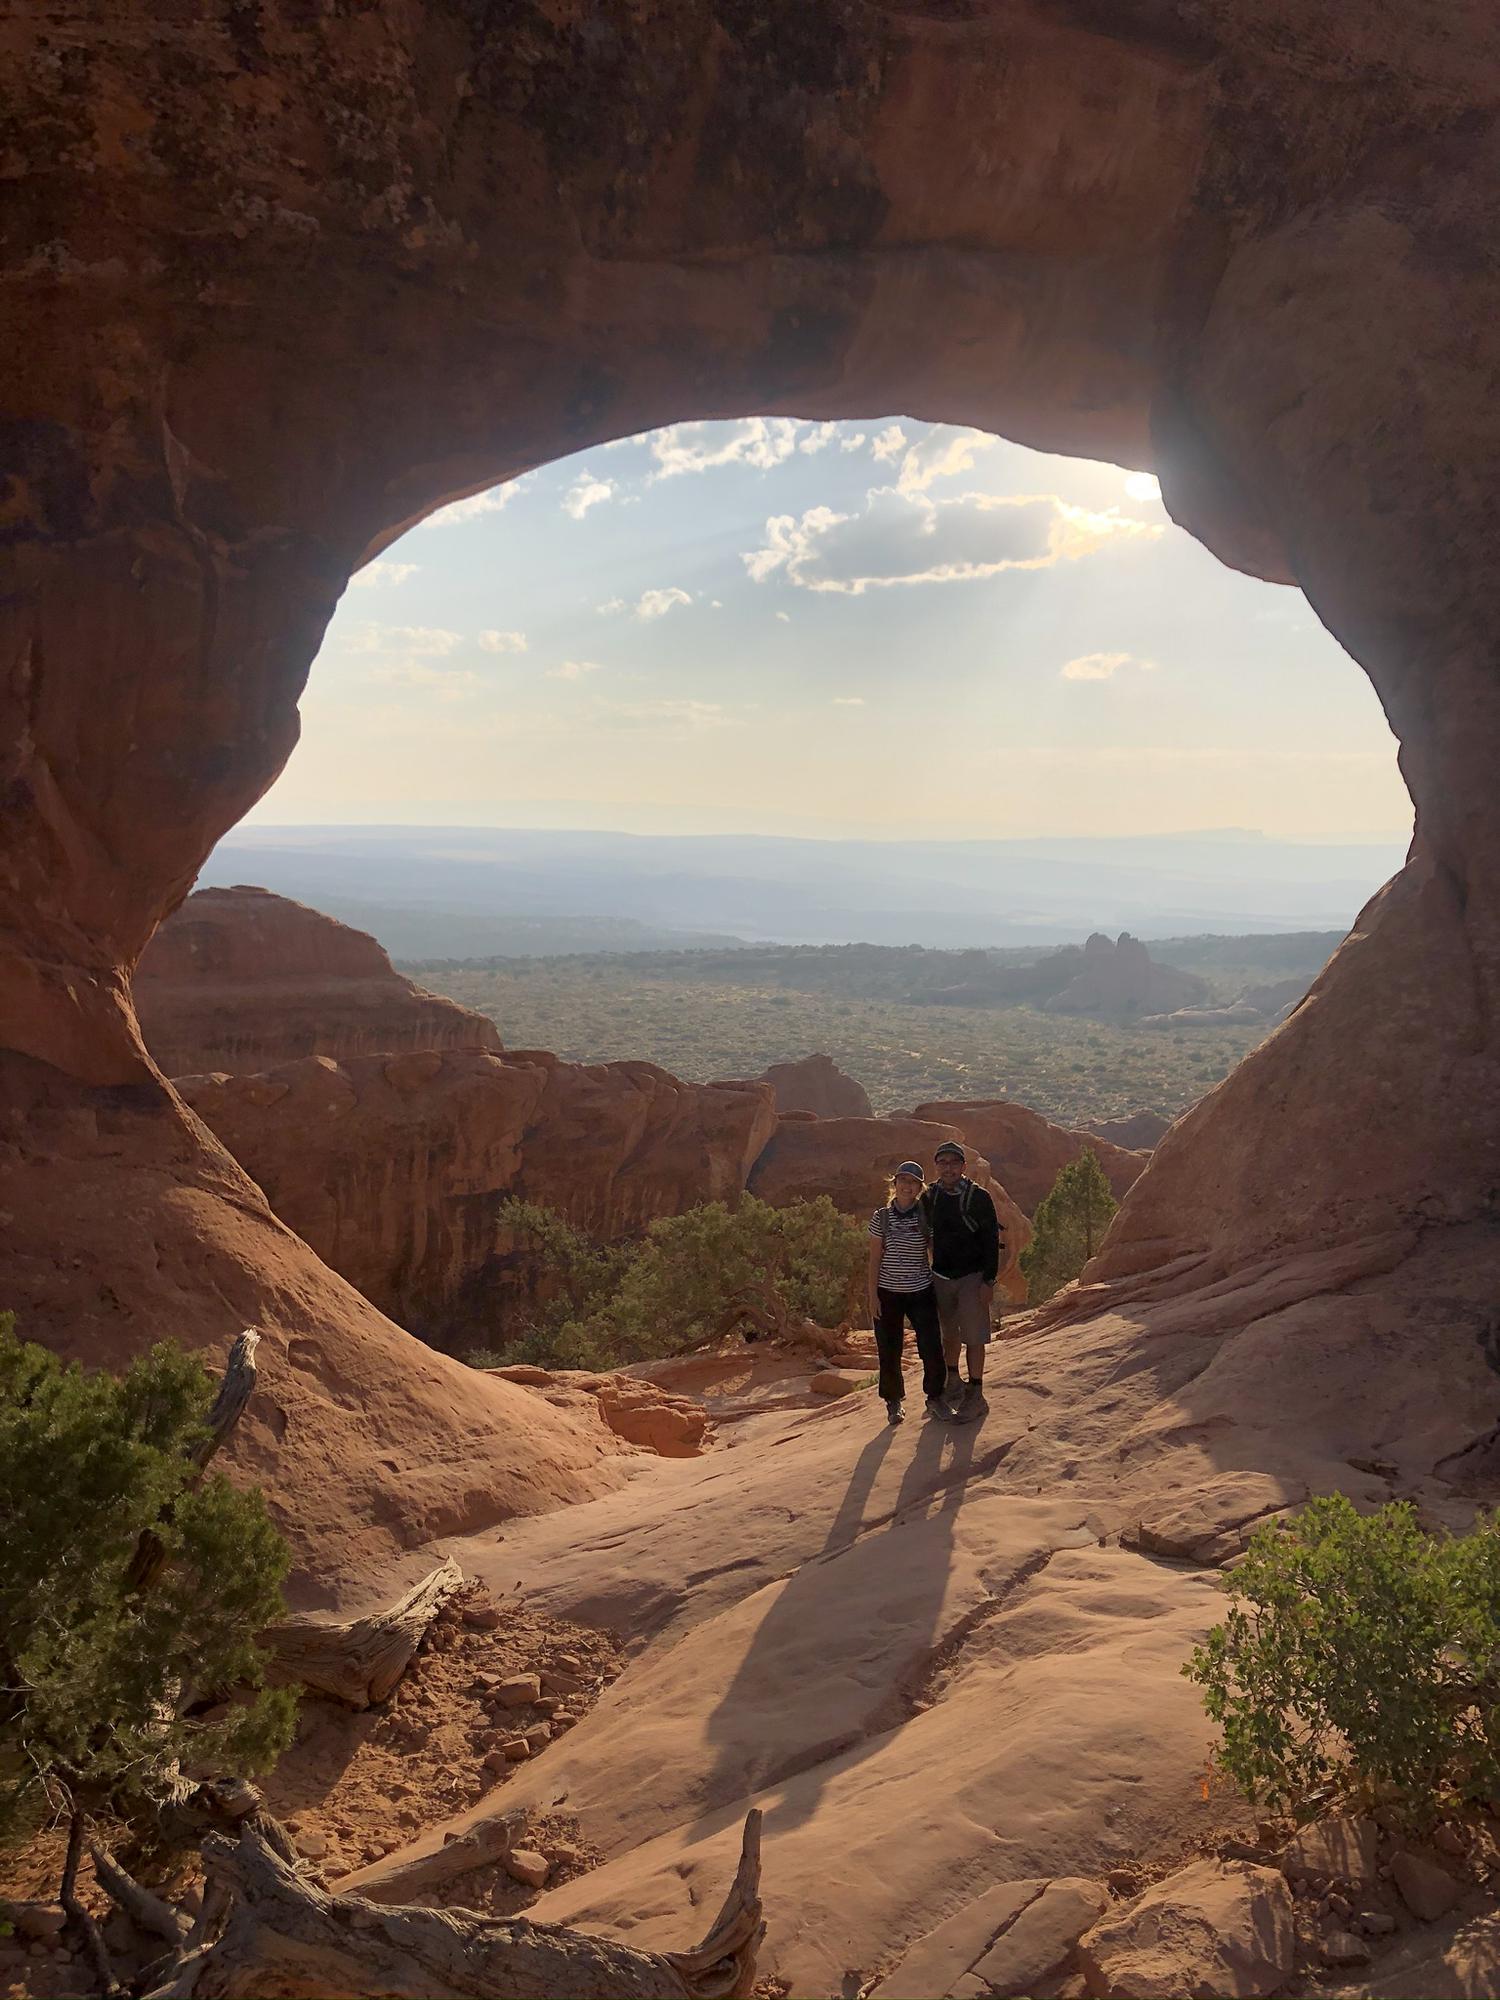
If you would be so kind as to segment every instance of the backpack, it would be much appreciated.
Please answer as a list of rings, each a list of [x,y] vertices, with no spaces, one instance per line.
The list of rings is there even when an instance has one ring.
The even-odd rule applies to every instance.
[[[974,1218],[974,1182],[964,1173],[964,1185],[958,1196],[958,1214],[970,1236],[979,1236],[980,1227]],[[923,1188],[918,1202],[929,1243],[932,1238],[932,1210],[927,1207],[935,1191],[930,1188]]]
[[[965,1175],[960,1195],[959,1212],[964,1227],[972,1235],[979,1233],[979,1225],[972,1216],[973,1197],[976,1192],[976,1184]],[[924,1211],[924,1229],[929,1241],[931,1240],[931,1220],[929,1203],[935,1191],[933,1187],[925,1189],[918,1204]],[[1004,1227],[1000,1224],[999,1233],[1004,1240]]]

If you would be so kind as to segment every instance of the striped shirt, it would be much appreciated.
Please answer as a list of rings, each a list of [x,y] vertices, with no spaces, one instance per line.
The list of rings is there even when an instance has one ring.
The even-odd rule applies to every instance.
[[[916,1204],[904,1213],[892,1203],[873,1211],[868,1234],[884,1241],[877,1282],[878,1288],[895,1293],[910,1294],[926,1290],[931,1282],[926,1235],[919,1210]]]

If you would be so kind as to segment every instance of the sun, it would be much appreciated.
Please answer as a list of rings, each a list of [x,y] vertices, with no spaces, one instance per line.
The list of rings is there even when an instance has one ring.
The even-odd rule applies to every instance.
[[[1159,500],[1161,491],[1159,481],[1154,474],[1146,472],[1132,472],[1127,474],[1125,481],[1125,492],[1130,499],[1139,501]]]

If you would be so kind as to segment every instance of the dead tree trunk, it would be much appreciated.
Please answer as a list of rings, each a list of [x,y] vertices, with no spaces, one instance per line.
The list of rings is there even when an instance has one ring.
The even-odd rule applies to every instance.
[[[228,1883],[235,1905],[218,1944],[190,1956],[147,2000],[276,2000],[293,1993],[300,2000],[346,2000],[349,1994],[378,1994],[394,2000],[654,2000],[745,2000],[752,1990],[757,1949],[764,1934],[759,1895],[759,1813],[747,1817],[740,1867],[719,1918],[697,1950],[657,1955],[560,1926],[486,1918],[462,1911],[382,1906],[317,1890],[251,1831],[234,1843],[212,1838],[204,1848],[211,1882]]]
[[[234,1340],[226,1369],[207,1421],[207,1429],[187,1456],[198,1478],[233,1431],[253,1393],[258,1376],[254,1356],[261,1336],[255,1329],[246,1329]],[[141,1531],[125,1576],[125,1588],[131,1592],[142,1592],[154,1582],[165,1562],[165,1550],[159,1536],[150,1528]]]
[[[384,1699],[400,1679],[438,1611],[463,1585],[462,1571],[451,1557],[391,1605],[357,1620],[331,1623],[299,1618],[276,1625],[260,1636],[273,1655],[273,1677],[335,1698],[358,1710]]]

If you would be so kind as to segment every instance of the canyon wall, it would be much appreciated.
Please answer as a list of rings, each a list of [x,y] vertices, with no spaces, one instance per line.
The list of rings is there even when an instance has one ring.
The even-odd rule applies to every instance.
[[[147,1047],[159,1068],[170,1077],[216,1072],[252,1072],[307,1056],[342,1057],[412,1050],[475,1049],[499,1051],[501,1040],[492,1022],[445,997],[430,993],[395,972],[383,947],[371,936],[301,904],[254,886],[196,890],[153,935],[134,974],[135,1006]]]

